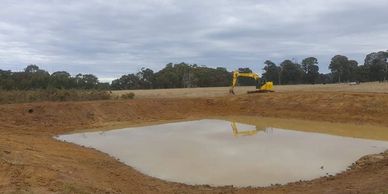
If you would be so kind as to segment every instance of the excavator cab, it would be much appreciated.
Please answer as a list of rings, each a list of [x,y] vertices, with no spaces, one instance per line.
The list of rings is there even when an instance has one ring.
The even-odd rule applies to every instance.
[[[258,90],[252,91],[248,91],[248,93],[259,93],[274,92],[273,89],[273,82],[267,81],[263,80],[265,79],[260,79],[260,81],[257,81],[256,88]]]
[[[264,80],[265,79],[260,79],[259,75],[255,73],[241,73],[237,70],[233,72],[233,74],[232,85],[229,91],[230,93],[234,95],[234,88],[237,86],[239,77],[245,77],[255,79],[256,83],[256,89],[258,90],[253,91],[249,91],[247,92],[248,94],[253,93],[259,93],[274,92],[273,89],[273,82]]]

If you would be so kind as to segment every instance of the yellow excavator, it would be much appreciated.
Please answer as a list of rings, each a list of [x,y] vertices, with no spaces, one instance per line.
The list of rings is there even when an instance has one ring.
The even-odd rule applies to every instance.
[[[230,93],[234,95],[234,88],[237,86],[239,77],[245,77],[254,79],[256,82],[256,88],[257,90],[247,92],[248,94],[253,93],[261,93],[274,92],[273,89],[273,82],[271,81],[264,81],[261,79],[260,78],[258,74],[254,73],[242,73],[237,70],[233,72],[233,76],[232,85],[229,91]]]

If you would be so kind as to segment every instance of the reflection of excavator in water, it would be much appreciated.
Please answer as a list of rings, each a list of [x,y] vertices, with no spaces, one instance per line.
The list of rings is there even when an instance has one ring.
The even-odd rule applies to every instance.
[[[235,137],[244,136],[252,136],[256,135],[259,131],[269,132],[271,131],[270,129],[272,128],[259,129],[256,125],[256,129],[254,130],[246,130],[242,131],[238,130],[237,123],[233,121],[232,123],[231,121],[232,131],[233,129],[233,134]]]
[[[262,79],[260,79],[259,75],[255,73],[241,73],[237,70],[233,72],[233,76],[232,85],[229,92],[232,94],[236,94],[234,92],[234,88],[236,87],[238,82],[238,78],[241,77],[253,78],[256,82],[256,89],[258,90],[252,91],[248,91],[248,93],[259,93],[274,92],[273,89],[273,82],[269,81],[270,82],[267,82]]]

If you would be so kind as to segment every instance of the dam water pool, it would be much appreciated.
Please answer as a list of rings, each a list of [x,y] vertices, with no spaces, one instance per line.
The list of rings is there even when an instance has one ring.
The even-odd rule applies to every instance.
[[[303,180],[309,180],[328,175],[333,175],[346,170],[350,165],[364,155],[380,153],[388,149],[388,142],[347,137],[275,128],[264,128],[222,120],[204,119],[205,120],[189,121],[106,131],[90,132],[62,135],[56,137],[56,139],[100,150],[147,175],[165,180],[193,185],[204,184],[215,186],[233,185],[238,187],[251,186],[268,186],[272,184],[283,184]]]

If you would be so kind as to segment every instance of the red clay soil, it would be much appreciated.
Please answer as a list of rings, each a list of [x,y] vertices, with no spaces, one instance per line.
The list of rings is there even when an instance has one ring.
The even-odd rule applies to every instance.
[[[52,136],[80,129],[103,128],[169,121],[181,119],[193,119],[220,116],[245,115],[250,116],[267,116],[283,118],[292,118],[325,121],[370,124],[384,126],[388,126],[388,94],[359,94],[332,92],[309,92],[295,93],[280,93],[257,94],[233,97],[208,98],[154,99],[141,99],[122,101],[66,102],[60,103],[47,102],[41,103],[0,105],[0,193],[163,193],[376,193],[388,191],[388,153],[365,157],[360,160],[347,171],[335,176],[319,178],[315,180],[293,183],[286,185],[260,188],[211,187],[206,185],[194,186],[169,182],[147,176],[99,151],[54,140]]]

